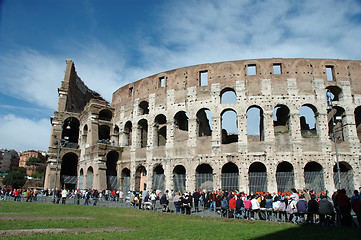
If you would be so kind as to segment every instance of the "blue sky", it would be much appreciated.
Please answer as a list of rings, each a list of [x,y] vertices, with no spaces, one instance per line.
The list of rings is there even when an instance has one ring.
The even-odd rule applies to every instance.
[[[282,57],[287,58],[334,58],[359,60],[361,52],[361,1],[318,0],[294,1],[281,0],[273,1],[248,0],[242,1],[214,0],[158,1],[66,0],[0,0],[0,148],[10,148],[18,150],[26,150],[31,149],[44,150],[48,148],[51,127],[49,119],[57,107],[57,90],[64,76],[66,58],[72,59],[75,63],[78,74],[90,88],[98,92],[105,98],[110,101],[113,92],[121,86],[156,73],[180,67],[212,62],[258,58]]]

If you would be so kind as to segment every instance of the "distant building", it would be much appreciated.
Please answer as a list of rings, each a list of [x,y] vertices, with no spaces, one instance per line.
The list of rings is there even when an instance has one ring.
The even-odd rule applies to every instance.
[[[23,152],[20,157],[19,166],[25,168],[27,176],[31,176],[33,174],[37,171],[39,172],[44,171],[44,166],[46,159],[46,154],[45,152],[41,152],[34,150],[28,150],[30,151]],[[40,164],[32,165],[26,165],[26,162],[32,157],[37,158],[41,160],[41,162]]]
[[[2,173],[6,172],[10,170],[13,170],[18,168],[19,161],[19,157],[18,153],[14,150],[2,149],[0,149],[0,172]]]

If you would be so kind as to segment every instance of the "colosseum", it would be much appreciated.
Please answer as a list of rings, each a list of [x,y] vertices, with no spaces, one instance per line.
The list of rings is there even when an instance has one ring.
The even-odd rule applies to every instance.
[[[112,103],[107,102],[97,93],[89,89],[77,75],[74,64],[71,60],[66,60],[65,76],[58,91],[58,107],[51,119],[52,126],[44,188],[51,189],[57,187],[88,189],[120,189],[124,191],[149,189],[170,190],[219,189],[238,190],[247,192],[286,191],[293,187],[313,189],[317,191],[330,190],[341,187],[350,192],[361,185],[360,159],[361,153],[361,61],[326,59],[294,59],[272,58],[212,63],[180,68],[156,74],[134,82],[120,88],[113,93]]]

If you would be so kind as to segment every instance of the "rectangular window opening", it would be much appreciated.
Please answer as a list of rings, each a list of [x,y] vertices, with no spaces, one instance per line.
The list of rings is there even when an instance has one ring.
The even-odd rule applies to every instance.
[[[133,92],[133,87],[130,87],[129,90],[129,97],[133,97],[134,91]]]
[[[247,68],[247,74],[250,76],[256,75],[256,65],[254,64],[249,64]]]
[[[162,88],[166,87],[165,86],[165,77],[163,76],[164,77],[160,77],[159,80],[159,86]]]
[[[334,81],[334,70],[333,66],[326,66],[326,71],[327,81]]]
[[[281,74],[281,64],[280,63],[277,63],[273,64],[273,74],[277,74],[275,75]]]
[[[208,71],[201,71],[200,74],[200,86],[208,86]]]

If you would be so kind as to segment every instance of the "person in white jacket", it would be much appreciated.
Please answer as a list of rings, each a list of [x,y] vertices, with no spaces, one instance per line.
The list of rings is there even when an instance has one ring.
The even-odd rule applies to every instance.
[[[256,219],[253,217],[255,217],[255,213],[259,214],[260,206],[259,202],[258,202],[257,198],[254,197],[256,196],[252,196],[251,201],[252,206],[251,215],[251,220],[252,220]]]

